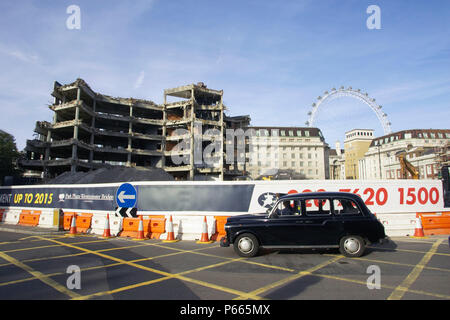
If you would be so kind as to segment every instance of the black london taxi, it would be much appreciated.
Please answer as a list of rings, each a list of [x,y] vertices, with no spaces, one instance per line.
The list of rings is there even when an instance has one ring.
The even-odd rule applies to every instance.
[[[225,225],[226,236],[221,239],[220,245],[227,248],[232,243],[237,254],[244,257],[252,257],[257,255],[260,248],[280,249],[293,248],[338,248],[343,255],[350,257],[358,257],[362,256],[368,244],[387,241],[383,224],[370,211],[359,196],[351,193],[335,192],[311,192],[285,195],[278,198],[272,207],[262,214],[249,214],[230,217]]]

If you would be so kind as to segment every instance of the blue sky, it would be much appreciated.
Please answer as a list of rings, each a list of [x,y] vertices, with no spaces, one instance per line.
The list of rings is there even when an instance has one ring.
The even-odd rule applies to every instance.
[[[97,92],[115,96],[143,98],[162,104],[164,89],[202,81],[211,88],[223,90],[228,115],[250,114],[254,126],[305,126],[312,103],[325,91],[340,86],[359,88],[374,98],[388,115],[393,131],[416,128],[449,128],[450,106],[450,1],[303,0],[263,1],[187,1],[134,0],[90,1],[21,1],[0,2],[0,128],[14,135],[19,149],[24,149],[26,139],[32,139],[35,120],[52,120],[52,113],[47,107],[53,100],[50,94],[55,80],[65,84],[82,77]],[[382,127],[373,111],[357,99],[342,97],[320,107],[315,124],[321,131],[332,148],[336,140],[343,141],[344,133],[354,128],[372,128],[376,135],[383,135]],[[366,27],[367,7],[374,4],[381,8],[381,30],[370,30]],[[74,4],[81,8],[81,30],[71,30],[66,27],[67,7]]]

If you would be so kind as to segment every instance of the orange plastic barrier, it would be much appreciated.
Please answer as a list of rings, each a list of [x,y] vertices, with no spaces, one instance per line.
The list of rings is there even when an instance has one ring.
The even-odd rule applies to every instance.
[[[430,213],[418,213],[421,219],[422,224],[425,236],[430,235],[450,234],[450,212],[434,212]]]
[[[78,214],[76,218],[76,222],[77,232],[80,233],[87,233],[88,229],[92,228],[91,227],[91,223],[93,215],[94,214],[86,213],[80,213],[82,214]]]
[[[20,225],[31,226],[37,226],[39,223],[39,219],[41,212],[42,211],[28,210],[22,210],[22,212],[20,215],[18,224]]]
[[[128,237],[137,238],[139,225],[139,218],[124,218],[122,224],[122,230],[118,235],[121,237]],[[150,221],[151,220],[144,217],[143,218],[144,236],[148,233]]]
[[[152,239],[159,239],[161,234],[165,232],[165,222],[166,220],[164,216],[143,216],[144,237]],[[120,237],[129,237],[136,238],[138,234],[139,218],[124,218],[122,225],[122,230],[119,234]]]
[[[64,215],[63,222],[63,226],[64,230],[70,230],[72,219],[75,214],[76,214],[76,222],[77,232],[80,233],[86,233],[89,228],[90,230],[93,214],[87,213],[78,213],[78,214],[74,212],[65,212]]]
[[[226,237],[226,233],[224,228],[228,218],[228,216],[215,216],[216,223],[215,227],[216,232],[211,236],[211,240],[216,241],[220,241],[225,235]]]
[[[72,217],[77,213],[73,212],[64,212],[63,225],[64,230],[68,231],[69,230],[70,230],[72,219]]]
[[[159,239],[161,234],[166,232],[165,230],[165,226],[166,220],[165,216],[158,216],[154,215],[156,216],[150,216],[150,227],[149,231],[147,235],[150,239]]]

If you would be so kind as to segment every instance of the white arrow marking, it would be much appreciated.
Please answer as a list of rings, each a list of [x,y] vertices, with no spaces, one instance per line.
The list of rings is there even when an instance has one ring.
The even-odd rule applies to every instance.
[[[119,201],[124,204],[125,200],[130,199],[135,199],[136,196],[134,195],[125,195],[125,191],[121,191],[118,196]]]

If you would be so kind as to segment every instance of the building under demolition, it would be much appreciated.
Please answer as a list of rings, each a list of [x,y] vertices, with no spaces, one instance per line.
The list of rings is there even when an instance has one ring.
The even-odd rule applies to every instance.
[[[86,171],[109,166],[148,167],[162,168],[179,180],[226,180],[242,174],[236,166],[224,164],[224,133],[227,126],[248,126],[250,121],[248,116],[228,118],[224,116],[223,91],[209,89],[202,83],[188,85],[164,90],[164,103],[159,105],[147,100],[128,98],[117,98],[94,92],[84,80],[78,78],[75,82],[65,85],[55,82],[53,92],[54,104],[49,107],[54,113],[53,122],[40,121],[36,123],[36,139],[27,141],[27,159],[20,162],[21,167],[27,170],[27,176],[35,175],[50,178],[68,171]]]

